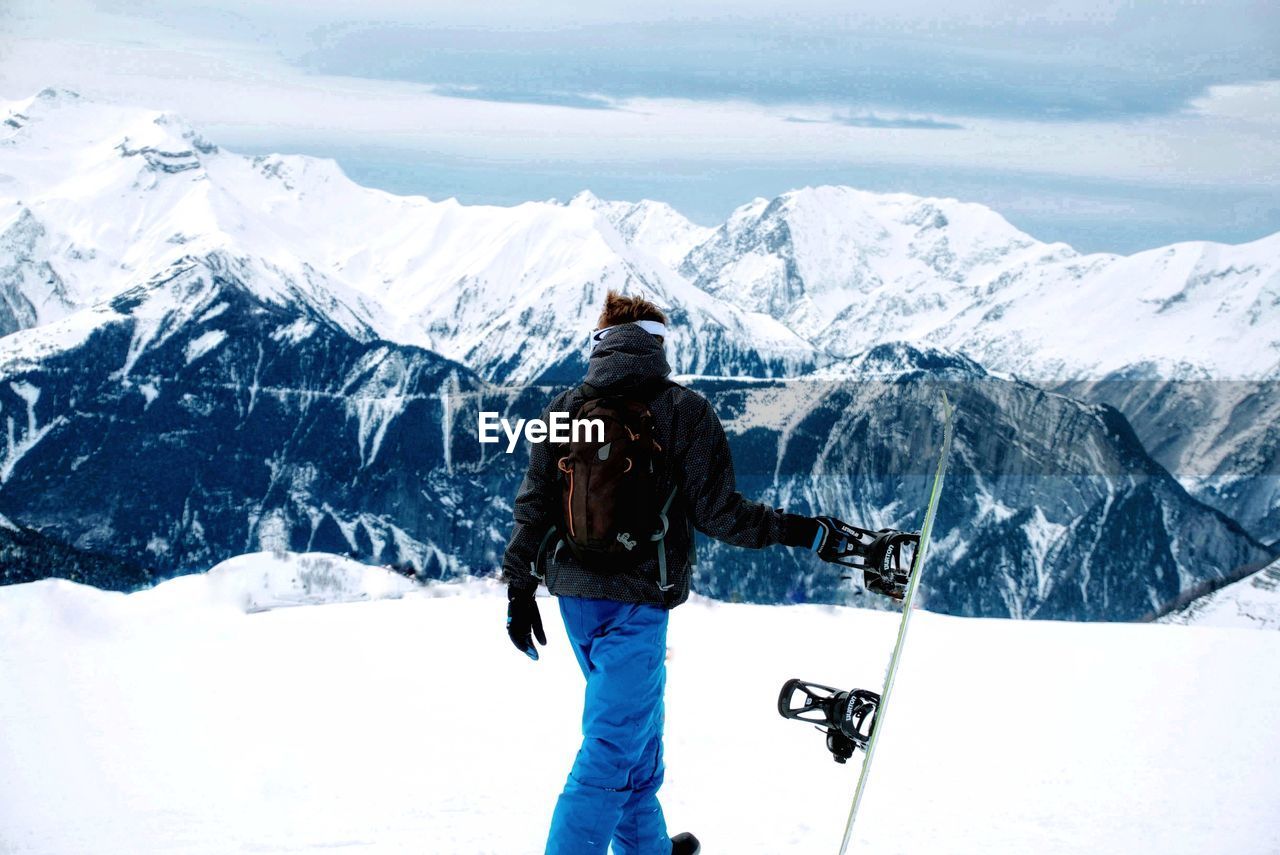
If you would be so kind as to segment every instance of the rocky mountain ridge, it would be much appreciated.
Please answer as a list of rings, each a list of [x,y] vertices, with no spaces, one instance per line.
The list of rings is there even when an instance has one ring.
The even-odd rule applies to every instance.
[[[1,510],[21,525],[81,549],[176,572],[256,549],[325,550],[420,567],[430,576],[485,572],[497,564],[521,459],[482,452],[473,435],[475,406],[534,416],[555,386],[577,381],[586,355],[586,332],[608,287],[648,294],[670,310],[672,364],[719,408],[735,447],[744,492],[799,510],[838,512],[878,525],[910,526],[936,389],[944,385],[962,402],[961,453],[939,528],[946,566],[930,591],[931,608],[965,614],[1133,619],[1156,614],[1187,591],[1270,557],[1258,540],[1277,519],[1276,435],[1257,422],[1269,412],[1274,371],[1254,370],[1247,395],[1195,397],[1176,380],[1246,373],[1243,352],[1265,357],[1273,341],[1230,333],[1235,323],[1266,330],[1277,280],[1267,241],[1235,248],[1200,243],[1122,259],[1038,243],[980,205],[814,187],[746,205],[715,229],[694,225],[663,204],[610,202],[591,197],[502,208],[394,196],[353,185],[333,163],[295,156],[242,157],[221,150],[176,118],[47,92],[10,107],[0,131],[0,325]],[[706,593],[766,601],[845,600],[849,592],[804,555],[729,552],[712,545],[698,584]],[[1132,341],[1117,335],[1072,362],[1063,356],[1090,327],[1059,320],[1102,294],[1109,321],[1131,321]],[[1188,426],[1216,426],[1213,442],[1187,442]],[[1200,362],[1171,364],[1169,349],[1185,331],[1180,352]],[[1151,276],[1153,284],[1125,288],[1126,276]]]

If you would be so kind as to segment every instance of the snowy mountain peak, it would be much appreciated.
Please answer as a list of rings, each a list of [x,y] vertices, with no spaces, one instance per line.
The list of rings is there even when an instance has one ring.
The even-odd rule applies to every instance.
[[[4,105],[9,119],[0,124],[0,136],[11,181],[8,191],[26,202],[47,194],[60,196],[69,207],[90,196],[103,197],[116,190],[155,188],[165,174],[200,172],[206,158],[216,155],[219,149],[204,139],[180,117],[172,113],[123,107],[83,98],[71,91],[46,89],[33,97]]]
[[[47,87],[35,95],[31,100],[43,102],[59,102],[64,103],[78,101],[81,97],[78,92],[64,88]]]
[[[65,148],[92,143],[117,142],[120,135],[144,136],[148,133],[141,128],[149,124],[158,124],[161,120],[182,127],[175,132],[178,137],[190,128],[176,115],[150,110],[119,106],[86,98],[71,90],[47,88],[32,96],[14,101],[0,102],[0,113],[18,118],[26,133],[18,134],[13,124],[6,125],[7,135],[13,141],[30,140],[30,144],[42,147],[53,146]]]
[[[82,99],[79,93],[69,89],[48,87],[27,98],[14,101],[0,102],[7,114],[21,114],[28,118],[38,114],[45,109],[74,103]]]
[[[1136,364],[1183,365],[1192,353],[1199,369],[1213,376],[1248,377],[1276,369],[1276,303],[1280,285],[1280,235],[1248,245],[1181,244],[1128,257],[1078,254],[1065,245],[1038,243],[987,207],[950,199],[867,192],[841,186],[806,187],[741,205],[717,228],[696,225],[664,202],[607,201],[585,190],[566,203],[531,202],[507,208],[399,196],[358,186],[332,161],[294,155],[243,157],[220,150],[177,117],[50,91],[2,106],[17,126],[0,124],[0,174],[0,325],[0,333],[51,322],[130,288],[185,256],[221,251],[270,272],[267,293],[308,293],[307,306],[335,305],[344,329],[362,328],[383,339],[432,348],[496,380],[525,381],[581,365],[584,332],[593,322],[605,288],[648,294],[670,310],[686,334],[671,342],[677,371],[775,374],[785,365],[802,370],[849,358],[881,343],[901,341],[961,351],[992,369],[1040,378],[1100,377]]]
[[[570,206],[581,206],[595,208],[605,201],[601,199],[588,189],[584,189],[575,194],[566,204]]]
[[[5,117],[0,123],[0,145],[12,145],[22,136],[17,134],[31,123],[33,116],[37,116],[45,110],[47,105],[53,105],[79,99],[79,94],[68,90],[47,88],[25,99],[10,101],[0,101],[0,111]]]
[[[572,199],[569,205],[593,210],[603,215],[631,247],[651,254],[664,265],[674,269],[693,248],[708,238],[715,230],[695,224],[666,203],[647,199],[634,203],[622,201],[605,201],[585,189]]]
[[[822,185],[786,192],[762,207],[739,209],[742,227],[767,231],[786,226],[787,236],[799,253],[798,264],[817,267],[807,256],[820,251],[822,256],[811,260],[832,261],[833,257],[862,245],[891,244],[885,250],[906,250],[908,254],[931,265],[945,276],[958,264],[970,267],[996,255],[1036,244],[1034,239],[1010,225],[1001,215],[983,205],[946,198],[919,197],[900,193],[876,193],[843,186]],[[820,284],[824,277],[811,274],[809,278]],[[832,285],[833,277],[827,277],[826,285]]]
[[[468,360],[486,375],[508,381],[529,381],[561,365],[576,373],[585,354],[585,339],[608,287],[649,295],[684,320],[684,333],[673,337],[672,347],[692,370],[725,369],[706,360],[744,358],[738,368],[766,374],[812,364],[813,347],[770,317],[754,317],[690,285],[663,261],[682,255],[707,232],[660,203],[611,203],[583,193],[569,206],[535,202],[510,207],[472,206],[395,195],[355,185],[334,161],[294,155],[240,156],[217,149],[176,116],[83,100],[34,118],[0,164],[15,179],[0,186],[0,211],[14,211],[0,226],[0,332],[47,324],[106,300],[190,258],[220,253],[252,272],[241,277],[272,303],[298,302],[310,311],[328,311],[336,324],[361,339],[374,336]]]
[[[874,346],[841,366],[846,370],[859,376],[871,374],[897,376],[918,370],[934,375],[943,375],[958,379],[979,379],[990,376],[981,365],[960,353],[950,350],[925,346],[919,347],[903,342],[888,342]]]
[[[295,155],[271,154],[253,157],[251,162],[262,177],[280,182],[287,191],[315,192],[322,187],[332,187],[340,190],[361,188],[350,179],[334,159]]]

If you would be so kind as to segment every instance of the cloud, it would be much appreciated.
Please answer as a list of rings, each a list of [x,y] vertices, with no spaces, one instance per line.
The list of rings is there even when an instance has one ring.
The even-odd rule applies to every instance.
[[[927,124],[879,124],[885,117],[944,116],[1061,122],[1111,120],[1181,113],[1212,87],[1280,78],[1280,7],[1243,0],[1206,4],[1184,0],[1148,6],[1117,0],[959,0],[941,6],[931,0],[869,0],[853,8],[836,0],[799,0],[783,14],[768,0],[662,0],[624,11],[557,0],[531,6],[518,0],[463,5],[439,0],[362,0],[358,17],[341,0],[319,0],[300,6],[290,0],[141,0],[109,5],[83,0],[8,0],[16,36],[115,45],[126,55],[134,48],[192,48],[210,56],[253,56],[319,77],[425,84],[452,97],[604,110],[631,99],[664,99],[828,107],[860,127],[934,128]]]
[[[1110,0],[1059,0],[1052,2],[965,0],[946,4],[876,0],[853,5],[828,2],[789,4],[785,15],[765,3],[688,2],[651,4],[624,13],[604,7],[587,10],[552,3],[536,21],[507,3],[446,11],[432,3],[419,12],[382,0],[390,14],[313,28],[305,46],[289,53],[290,61],[315,73],[513,91],[591,92],[610,99],[650,98],[839,106],[855,116],[874,112],[1074,121],[1177,113],[1209,86],[1280,77],[1280,9],[1247,0],[1139,4]]]
[[[687,52],[692,34],[668,43],[669,54],[600,51],[600,62],[620,67],[640,56],[647,64],[642,86],[618,95],[628,77],[613,70],[594,81],[583,76],[543,74],[562,39],[572,46],[585,38],[527,24],[523,37],[499,43],[491,32],[466,36],[438,30],[422,51],[416,28],[375,75],[329,71],[300,61],[319,44],[357,44],[339,37],[351,27],[338,21],[313,39],[283,7],[221,1],[218,11],[206,7],[196,36],[166,18],[172,8],[133,0],[135,9],[152,8],[150,17],[109,15],[89,3],[56,15],[39,4],[6,21],[11,37],[0,40],[0,97],[21,98],[54,84],[94,97],[181,113],[213,140],[232,150],[339,154],[342,164],[360,163],[359,179],[395,190],[507,202],[592,190],[680,200],[689,213],[720,215],[737,202],[811,183],[847,183],[875,189],[952,195],[997,202],[1028,186],[1023,210],[1041,206],[1040,223],[1052,223],[1055,197],[1078,200],[1060,216],[1076,216],[1112,185],[1170,193],[1180,211],[1195,209],[1190,199],[1215,197],[1201,212],[1177,219],[1179,237],[1194,237],[1189,221],[1221,239],[1212,217],[1238,208],[1232,234],[1247,234],[1247,218],[1274,224],[1280,201],[1280,153],[1277,149],[1277,78],[1212,85],[1123,111],[1081,109],[1066,121],[1041,109],[1082,79],[1062,76],[1058,60],[1034,67],[1037,27],[1028,25],[1026,40],[975,45],[970,66],[954,51],[909,89],[919,56],[907,52],[891,64],[890,42],[863,70],[884,66],[855,90],[834,82],[805,88],[823,72],[820,63],[787,82],[790,66],[748,73],[743,95],[730,96],[722,83],[743,65],[767,63],[786,43],[781,37],[725,66],[719,60],[751,44],[750,28],[737,18],[731,26],[696,30],[712,60],[705,66]],[[1001,50],[1013,53],[1016,69],[1032,74],[1041,93],[1025,104],[1018,79],[995,73],[976,97],[950,98],[969,78],[935,88],[956,62],[971,75],[991,74]],[[407,81],[395,65],[434,52],[437,69],[453,69],[454,80]],[[1098,73],[1121,79],[1159,76],[1118,49]],[[1133,190],[1152,223],[1172,222],[1144,192]],[[1100,205],[1098,233],[1106,232],[1107,212],[1119,223],[1121,207]],[[385,0],[370,0],[369,18],[393,13]],[[665,79],[674,95],[645,95]],[[641,42],[659,30],[632,29],[631,40]],[[1000,98],[1007,87],[1009,103],[995,110],[986,101]],[[823,29],[812,35],[790,47],[802,53]],[[315,14],[341,15],[337,5],[320,5]],[[470,71],[489,65],[489,77],[477,82]],[[777,32],[797,33],[795,19]],[[1074,103],[1094,97],[1085,86]],[[385,42],[368,42],[368,56]],[[269,25],[285,35],[262,35]],[[523,47],[536,56],[522,64]]]
[[[833,115],[825,119],[790,115],[785,117],[784,121],[798,123],[831,123],[863,128],[936,130],[959,130],[965,128],[960,123],[939,120],[928,117],[905,117],[883,116],[872,113],[855,115]]]
[[[430,87],[433,93],[446,97],[505,103],[519,103],[566,107],[580,109],[611,110],[619,108],[612,100],[595,95],[569,92],[542,92],[536,91],[491,89],[475,86],[454,86],[444,85]]]
[[[1199,109],[1116,122],[1101,120],[1062,123],[953,114],[903,115],[880,108],[856,113],[840,105],[760,104],[751,101],[635,98],[608,102],[613,109],[565,109],[534,97],[506,98],[469,90],[466,97],[446,97],[429,85],[303,72],[268,53],[212,50],[207,46],[108,43],[63,39],[25,39],[12,43],[4,67],[4,97],[24,97],[49,85],[65,86],[95,97],[179,112],[229,147],[357,146],[377,142],[420,157],[472,157],[490,165],[561,161],[578,164],[637,163],[657,167],[670,160],[724,165],[763,162],[779,165],[814,162],[991,170],[1162,183],[1256,186],[1280,185],[1280,159],[1271,125],[1255,117],[1257,96],[1242,88],[1211,95]],[[946,134],[883,134],[885,128],[940,129]],[[822,122],[786,122],[786,118],[830,117]]]
[[[1236,84],[1211,86],[1201,95],[1193,99],[1188,106],[1188,112],[1209,119],[1231,120],[1260,125],[1280,126],[1280,79]]]

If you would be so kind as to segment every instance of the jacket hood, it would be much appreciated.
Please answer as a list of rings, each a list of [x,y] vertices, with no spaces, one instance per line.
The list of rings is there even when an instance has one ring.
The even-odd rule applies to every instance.
[[[625,324],[614,330],[597,345],[590,355],[585,381],[598,389],[626,388],[651,379],[664,377],[671,373],[671,368],[666,358],[663,346],[656,337],[634,324]]]

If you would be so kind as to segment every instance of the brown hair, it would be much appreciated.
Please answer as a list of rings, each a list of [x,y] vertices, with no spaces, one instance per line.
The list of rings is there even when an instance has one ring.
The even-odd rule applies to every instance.
[[[654,303],[639,296],[626,296],[611,289],[606,296],[605,303],[598,321],[597,330],[613,326],[645,320],[666,323],[667,317]]]

